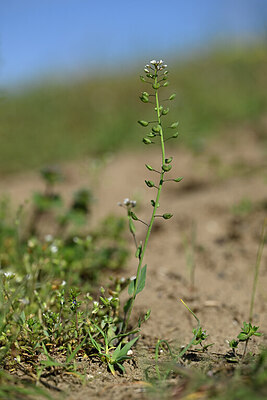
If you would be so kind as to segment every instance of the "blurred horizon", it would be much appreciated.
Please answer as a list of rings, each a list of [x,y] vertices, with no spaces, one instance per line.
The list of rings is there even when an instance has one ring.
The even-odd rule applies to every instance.
[[[266,37],[267,27],[267,2],[263,0],[225,0],[224,2],[205,0],[200,3],[196,0],[182,1],[168,0],[163,3],[157,0],[150,2],[142,2],[138,0],[132,3],[126,3],[120,0],[112,3],[105,0],[101,2],[62,0],[44,2],[29,0],[12,0],[1,5],[0,27],[0,87],[5,89],[23,86],[47,79],[61,81],[67,80],[72,77],[76,78],[96,74],[107,75],[111,73],[130,71],[153,58],[161,58],[174,61],[185,58],[195,53],[206,52],[218,46],[237,46],[249,44]]]

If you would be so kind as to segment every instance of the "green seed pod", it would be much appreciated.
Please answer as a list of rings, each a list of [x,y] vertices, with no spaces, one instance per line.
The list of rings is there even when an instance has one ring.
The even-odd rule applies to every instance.
[[[169,111],[169,108],[164,109],[162,111],[162,115],[167,115]]]
[[[172,180],[175,182],[180,182],[183,178],[184,177],[179,177]]]
[[[162,112],[163,108],[163,106],[160,106],[159,109],[160,112]]]
[[[163,76],[162,80],[167,80],[169,78],[166,76],[167,75]]]
[[[154,79],[154,75],[150,74],[145,75],[149,78]]]
[[[139,120],[138,122],[141,126],[145,127],[148,126],[149,122],[143,120]]]
[[[151,165],[145,164],[146,168],[150,171],[154,171],[153,167],[149,166]]]
[[[163,87],[167,87],[169,84],[169,82],[167,80],[163,85]]]
[[[140,243],[137,249],[135,254],[136,258],[140,258],[140,257],[142,250],[142,244]]]
[[[176,96],[176,94],[172,94],[169,98],[169,100],[173,100]]]
[[[156,134],[152,132],[151,131],[148,135],[147,133],[147,137],[152,138],[156,136]]]
[[[165,72],[164,70],[164,75],[166,75],[170,72],[166,70]]]
[[[161,131],[161,126],[159,125],[154,126],[152,127],[152,131],[155,133],[160,133]]]
[[[152,142],[151,140],[147,138],[143,138],[143,140],[142,140],[144,144],[148,145],[153,143]]]
[[[154,200],[151,200],[151,204],[154,208],[156,204]]]
[[[169,166],[168,164],[164,164],[162,167],[162,170],[166,172],[170,171],[172,167],[169,163]]]
[[[172,162],[173,158],[174,157],[170,157],[166,159],[165,158],[165,163],[168,164]]]
[[[140,99],[142,102],[146,103],[150,102],[149,101],[148,97],[144,96],[141,96]]]
[[[130,214],[133,220],[137,221],[138,219],[138,218],[135,213],[131,211]]]
[[[177,138],[179,134],[178,132],[177,132],[173,134],[172,137],[173,138]]]
[[[161,216],[165,219],[169,219],[174,215],[170,213],[166,213]]]
[[[159,83],[155,83],[151,86],[156,90],[160,88],[160,84]]]
[[[149,93],[147,92],[142,92],[142,96],[149,97]]]
[[[144,77],[145,76],[140,75],[140,79],[142,82],[146,82],[146,81]]]
[[[170,128],[174,129],[177,128],[178,124],[179,126],[179,122],[175,122],[171,124]]]
[[[154,182],[149,180],[150,181],[145,180],[146,185],[151,188],[155,186]]]

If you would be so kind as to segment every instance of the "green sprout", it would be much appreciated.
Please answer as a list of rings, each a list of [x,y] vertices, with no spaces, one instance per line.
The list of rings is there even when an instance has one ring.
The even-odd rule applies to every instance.
[[[145,167],[156,175],[157,182],[150,180],[145,180],[146,185],[151,191],[156,190],[155,197],[150,201],[153,208],[151,216],[148,222],[141,220],[131,209],[135,207],[136,202],[127,198],[124,202],[118,204],[126,209],[129,222],[129,230],[133,237],[136,248],[136,255],[138,262],[136,276],[131,282],[128,288],[129,298],[124,308],[125,316],[124,332],[126,333],[136,297],[145,287],[147,265],[143,265],[144,257],[155,218],[162,218],[166,220],[171,218],[172,214],[168,212],[161,214],[157,214],[161,192],[164,184],[169,181],[179,182],[183,179],[181,177],[170,179],[166,179],[166,174],[168,174],[172,168],[172,157],[166,157],[165,152],[165,141],[178,137],[178,131],[165,138],[164,131],[168,129],[172,130],[177,128],[179,122],[174,122],[168,125],[163,130],[163,118],[169,113],[169,108],[165,106],[165,101],[172,101],[175,97],[175,93],[166,98],[161,100],[159,94],[161,90],[165,90],[169,83],[167,80],[168,74],[167,65],[161,60],[153,60],[144,67],[145,76],[140,76],[141,81],[149,85],[151,90],[142,92],[140,99],[143,103],[152,104],[155,113],[155,117],[152,121],[148,121],[141,119],[138,122],[141,127],[149,129],[142,141],[146,145],[158,144],[161,149],[161,161],[157,169],[147,163]],[[144,240],[138,243],[136,236],[135,222],[142,222],[147,228]]]

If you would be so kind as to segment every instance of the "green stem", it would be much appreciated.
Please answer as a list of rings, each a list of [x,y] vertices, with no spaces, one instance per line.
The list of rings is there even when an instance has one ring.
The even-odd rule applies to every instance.
[[[137,293],[138,283],[140,275],[144,257],[147,246],[154,221],[155,217],[156,211],[159,205],[159,201],[162,188],[164,180],[164,175],[165,171],[162,170],[160,173],[160,177],[159,184],[157,188],[157,194],[155,204],[147,230],[142,251],[139,260],[136,277],[135,284],[134,292],[132,297],[132,301],[129,309],[125,323],[124,330],[126,332],[128,325]],[[161,124],[160,109],[158,91],[158,89],[155,89],[155,98],[157,117],[157,122],[160,127],[160,134],[159,132],[160,138],[162,158],[162,166],[165,162],[165,149],[163,132]],[[158,77],[156,72],[154,82],[156,86],[157,82]]]

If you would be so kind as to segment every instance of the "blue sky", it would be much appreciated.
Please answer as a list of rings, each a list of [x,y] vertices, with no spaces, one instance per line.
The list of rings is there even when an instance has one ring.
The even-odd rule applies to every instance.
[[[95,72],[98,68],[103,71],[116,68],[123,71],[129,66],[147,62],[150,58],[177,58],[201,46],[206,50],[217,40],[235,41],[246,40],[266,30],[267,0],[141,0],[113,0],[0,0],[0,86],[14,85],[54,74],[62,77],[74,74]]]

